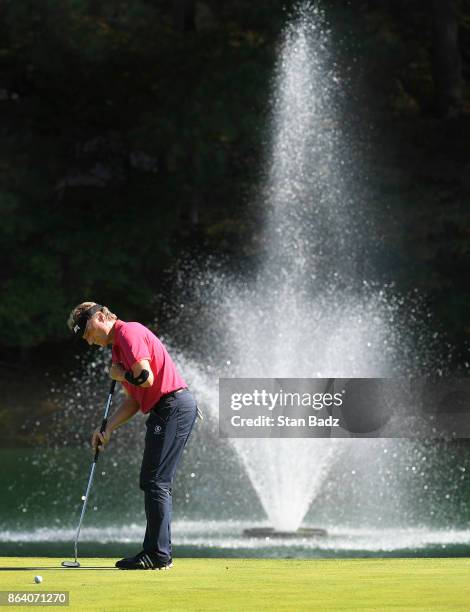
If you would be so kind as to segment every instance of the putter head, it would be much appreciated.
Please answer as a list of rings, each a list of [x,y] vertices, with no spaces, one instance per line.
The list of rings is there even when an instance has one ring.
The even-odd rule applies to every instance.
[[[64,567],[72,568],[76,568],[80,567],[80,563],[77,561],[64,561],[60,564]]]

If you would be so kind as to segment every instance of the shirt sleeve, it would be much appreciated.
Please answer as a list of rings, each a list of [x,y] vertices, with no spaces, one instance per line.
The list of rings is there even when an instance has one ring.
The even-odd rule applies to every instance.
[[[135,363],[141,360],[146,359],[150,361],[149,350],[146,340],[145,335],[141,333],[139,329],[127,329],[125,333],[121,337],[120,345],[121,353],[129,367],[132,368]]]

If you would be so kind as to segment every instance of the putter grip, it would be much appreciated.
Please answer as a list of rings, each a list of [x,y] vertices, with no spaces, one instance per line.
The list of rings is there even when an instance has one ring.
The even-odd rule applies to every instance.
[[[106,418],[104,418],[101,425],[100,429],[100,433],[102,433],[105,431],[108,419]],[[96,462],[98,458],[100,450],[101,444],[98,444],[96,448],[94,459],[94,462]]]
[[[102,433],[105,431],[108,419],[105,417],[102,422],[100,429],[100,433]],[[109,395],[112,396],[114,392],[116,385],[116,380],[112,380],[110,388]],[[101,444],[98,444],[96,448],[94,459],[95,464],[96,463],[99,455]],[[110,397],[109,402],[112,401]]]

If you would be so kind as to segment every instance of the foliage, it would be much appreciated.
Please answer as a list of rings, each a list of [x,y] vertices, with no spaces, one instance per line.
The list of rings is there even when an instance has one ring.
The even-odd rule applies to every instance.
[[[258,16],[259,7],[251,13],[260,28],[253,30],[249,12],[243,13],[243,26],[224,14],[220,22],[197,33],[176,32],[168,7],[159,2],[90,2],[75,0],[29,0],[4,3],[1,24],[2,47],[0,56],[7,77],[2,91],[3,141],[0,157],[3,190],[0,195],[3,223],[0,229],[0,252],[4,265],[1,273],[0,343],[9,346],[32,346],[65,335],[64,319],[68,308],[85,298],[110,302],[116,309],[146,315],[162,271],[185,244],[177,237],[198,229],[190,217],[192,209],[198,207],[202,225],[231,216],[238,209],[249,169],[248,165],[259,145],[259,118],[265,104],[272,48]]]
[[[1,122],[0,169],[0,254],[3,264],[0,274],[0,346],[26,348],[59,341],[67,334],[64,323],[68,309],[85,298],[105,302],[124,317],[153,318],[154,298],[167,268],[183,251],[194,249],[244,257],[253,251],[247,231],[256,213],[250,197],[259,172],[272,71],[279,32],[294,2],[237,0],[226,4],[209,0],[196,4],[196,31],[180,32],[174,25],[171,3],[160,0],[7,0],[0,5]],[[428,8],[417,0],[344,1],[322,0],[333,26],[333,38],[343,65],[356,64],[349,80],[365,114],[383,130],[379,138],[385,151],[399,151],[404,161],[384,154],[383,167],[409,172],[407,178],[394,181],[395,200],[383,199],[383,206],[412,209],[424,245],[417,254],[400,254],[407,286],[425,277],[419,253],[432,252],[428,229],[449,192],[457,208],[468,195],[468,122],[464,117],[454,130],[456,148],[432,114],[431,21]],[[446,301],[445,269],[434,264],[432,287],[450,320],[456,312],[456,330],[470,327],[462,306],[468,293],[457,278],[453,287],[460,295]],[[468,274],[468,245],[462,246],[470,221],[460,214],[464,228],[445,234],[448,254],[457,254],[459,275]],[[469,39],[470,1],[459,0],[462,41]],[[443,259],[452,267],[455,257],[443,258],[441,247],[426,264]],[[452,158],[453,171],[442,170],[442,155]],[[469,59],[463,45],[464,76],[469,77]],[[419,195],[407,193],[409,180],[416,182]],[[397,250],[392,231],[387,242]]]

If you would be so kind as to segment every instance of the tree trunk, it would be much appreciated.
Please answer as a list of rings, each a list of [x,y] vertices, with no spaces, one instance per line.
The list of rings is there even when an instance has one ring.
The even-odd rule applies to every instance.
[[[174,17],[175,27],[182,32],[195,31],[195,0],[174,0]]]
[[[100,0],[88,0],[88,14],[93,17],[101,17],[103,8],[102,5],[102,1]]]
[[[435,88],[437,105],[440,114],[446,117],[456,116],[460,113],[462,102],[462,78],[461,59],[458,42],[458,25],[456,0],[433,0],[433,76]]]

